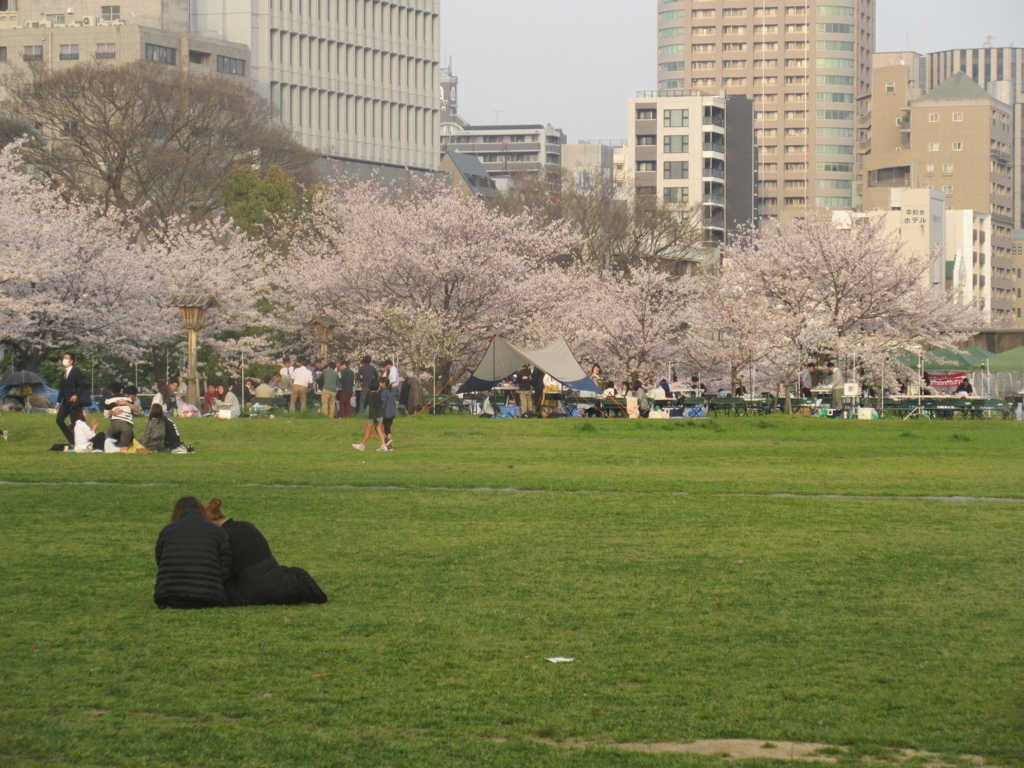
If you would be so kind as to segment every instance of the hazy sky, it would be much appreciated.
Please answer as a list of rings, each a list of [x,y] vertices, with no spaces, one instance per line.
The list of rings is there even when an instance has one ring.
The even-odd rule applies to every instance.
[[[442,58],[446,64],[450,56],[459,82],[459,105],[462,116],[475,123],[550,123],[565,130],[571,142],[588,139],[625,139],[626,101],[638,91],[656,89],[657,0],[441,0]],[[922,53],[960,47],[981,47],[990,34],[994,45],[1024,47],[1024,0],[878,0],[877,50],[912,50]]]

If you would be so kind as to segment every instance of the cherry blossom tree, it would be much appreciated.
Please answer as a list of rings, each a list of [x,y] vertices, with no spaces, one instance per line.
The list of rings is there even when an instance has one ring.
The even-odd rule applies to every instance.
[[[207,337],[216,349],[259,348],[260,337],[251,331],[264,321],[256,306],[265,286],[264,267],[253,244],[223,222],[175,225],[165,240],[140,247],[134,244],[116,216],[97,217],[89,207],[70,199],[21,167],[16,145],[0,151],[0,200],[5,214],[0,220],[0,341],[13,349],[16,366],[34,368],[52,354],[70,348],[136,358],[155,345],[176,340],[182,335],[177,309],[168,305],[170,293],[214,293],[223,307],[211,316]]]
[[[725,249],[723,277],[746,291],[754,289],[763,295],[763,314],[754,320],[771,339],[765,357],[774,364],[781,381],[791,381],[804,362],[829,357],[875,357],[908,348],[952,345],[969,336],[965,330],[982,322],[976,309],[959,304],[952,294],[924,286],[922,278],[931,256],[907,251],[895,235],[886,231],[884,219],[870,216],[854,218],[846,227],[835,224],[826,214],[816,214],[800,220],[744,233]]]
[[[605,373],[624,378],[639,376],[644,379],[658,377],[679,354],[686,329],[684,312],[691,295],[687,282],[648,265],[639,265],[626,272],[586,273],[582,270],[567,275],[579,286],[577,291],[565,291],[572,299],[563,306],[563,333],[581,356],[600,363]]]
[[[97,219],[85,206],[69,201],[21,167],[16,143],[0,151],[0,198],[4,212],[0,220],[0,342],[11,347],[17,367],[34,368],[56,350],[102,344],[116,352],[128,351],[134,331],[120,310],[131,303],[138,285],[133,254],[113,219]]]
[[[284,318],[295,327],[323,314],[337,319],[337,333],[365,349],[389,355],[394,351],[417,370],[427,370],[435,361],[439,379],[452,374],[455,361],[463,361],[484,345],[491,333],[514,335],[529,325],[531,315],[541,309],[542,298],[524,291],[526,277],[569,249],[573,240],[562,225],[540,226],[529,215],[505,216],[488,209],[482,202],[430,185],[412,183],[402,188],[386,188],[374,182],[346,182],[331,186],[319,194],[305,230],[315,234],[298,243],[277,278],[276,299]]]

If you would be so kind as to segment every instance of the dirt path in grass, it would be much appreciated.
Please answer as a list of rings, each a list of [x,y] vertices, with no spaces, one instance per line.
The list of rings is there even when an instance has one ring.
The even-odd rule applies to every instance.
[[[241,483],[235,487],[251,488],[329,490],[404,491],[431,491],[476,493],[594,495],[628,494],[632,496],[645,494],[687,497],[809,499],[852,500],[887,500],[963,502],[1012,503],[1024,503],[1024,498],[969,496],[805,494],[785,493],[755,494],[749,493],[720,493],[698,494],[682,491],[662,491],[564,490],[481,487],[465,488],[441,486],[361,485],[342,484],[336,485],[264,483]],[[119,487],[130,488],[177,487],[177,483],[127,483],[96,481],[63,482],[49,481],[0,481],[0,485],[18,486]]]
[[[611,749],[629,752],[656,754],[696,754],[708,756],[720,756],[728,760],[738,760],[762,758],[792,761],[835,763],[842,757],[857,757],[845,748],[823,744],[782,741],[769,742],[749,739],[718,739],[689,742],[603,744],[594,742],[576,741],[558,741],[537,738],[531,740],[536,743],[564,749]],[[982,757],[973,755],[961,755],[956,763],[936,753],[908,749],[894,750],[884,758],[869,756],[863,758],[869,762],[898,764],[913,760],[924,768],[959,768],[965,762],[977,768],[997,768]]]

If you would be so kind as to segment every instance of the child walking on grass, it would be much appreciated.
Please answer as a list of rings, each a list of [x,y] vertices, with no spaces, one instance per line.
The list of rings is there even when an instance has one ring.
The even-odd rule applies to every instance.
[[[376,434],[380,437],[381,445],[378,452],[386,452],[390,449],[386,446],[383,424],[382,398],[379,389],[379,384],[376,380],[371,382],[368,387],[367,404],[367,416],[363,441],[352,445],[354,449],[364,452],[366,443],[372,434]]]

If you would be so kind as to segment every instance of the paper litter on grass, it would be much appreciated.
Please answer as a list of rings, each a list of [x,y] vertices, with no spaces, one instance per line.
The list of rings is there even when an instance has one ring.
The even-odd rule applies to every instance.
[[[546,661],[553,663],[560,663],[571,662],[575,660],[574,658],[562,657],[551,657],[549,658],[545,658]]]

